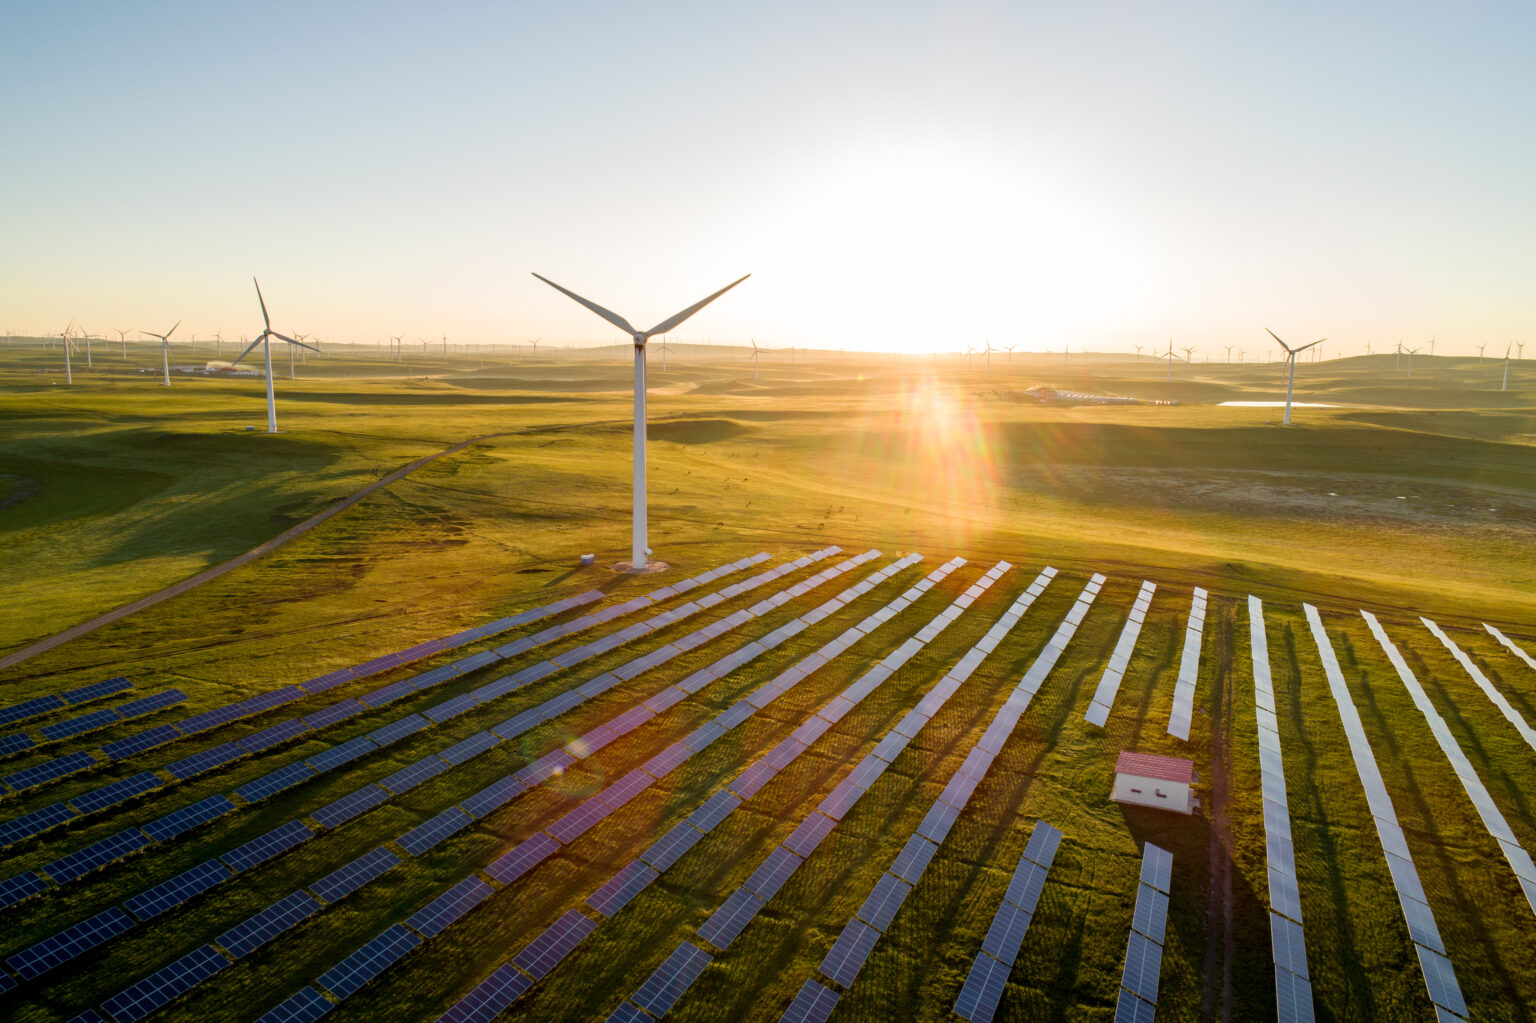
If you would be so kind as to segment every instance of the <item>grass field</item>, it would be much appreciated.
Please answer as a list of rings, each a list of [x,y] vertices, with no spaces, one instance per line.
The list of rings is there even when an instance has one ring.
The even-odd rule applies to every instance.
[[[607,361],[454,357],[414,365],[415,378],[365,352],[330,354],[278,384],[279,436],[244,431],[265,421],[260,381],[177,378],[169,391],[109,363],[64,389],[55,356],[22,343],[0,348],[0,651],[9,651],[245,551],[401,464],[471,437],[485,439],[438,461],[245,568],[0,674],[0,706],[124,673],[145,693],[175,685],[199,711],[598,586],[612,604],[761,549],[775,562],[833,544],[928,556],[858,601],[214,976],[156,1018],[252,1018],[605,783],[630,771],[956,554],[971,560],[908,610],[404,960],[330,1014],[337,1019],[431,1019],[867,668],[885,658],[1000,558],[1017,567],[516,1004],[513,1019],[602,1019],[650,973],[990,626],[1045,564],[1062,572],[995,651],[671,1014],[681,1019],[777,1019],[1077,597],[1095,570],[1110,578],[1046,683],[834,1019],[946,1018],[1036,818],[1065,832],[999,1019],[1111,1020],[1143,840],[1174,852],[1174,894],[1159,998],[1159,1019],[1273,1019],[1275,1011],[1246,598],[1264,599],[1318,1019],[1433,1019],[1379,843],[1300,604],[1318,604],[1361,713],[1474,1019],[1532,1019],[1536,979],[1528,904],[1399,679],[1356,611],[1373,609],[1423,684],[1523,844],[1536,848],[1536,756],[1415,616],[1434,617],[1529,721],[1536,720],[1536,676],[1480,627],[1487,620],[1536,651],[1536,410],[1524,366],[1500,393],[1496,366],[1473,359],[1417,359],[1412,381],[1386,355],[1298,368],[1298,398],[1344,407],[1300,410],[1282,430],[1277,409],[1217,407],[1281,395],[1278,364],[1162,366],[1104,357],[996,359],[990,375],[952,359],[765,358],[758,381],[748,365],[679,346],[665,375],[652,368],[652,547],[673,567],[657,577],[614,576],[604,566],[628,556],[628,367]],[[714,658],[804,612],[885,561],[869,565],[402,795],[3,997],[9,1019],[67,1019]],[[5,911],[3,956],[816,571],[804,570]],[[573,638],[5,849],[6,877],[363,733],[581,641]],[[419,670],[402,670],[4,800],[1,819],[186,756]],[[1107,800],[1115,758],[1125,748],[1193,757],[1204,809],[1192,819],[1124,808]],[[1192,586],[1211,590],[1194,725],[1187,745],[1165,734]],[[1159,585],[1105,731],[1082,720],[1142,578]],[[1037,384],[1180,402],[1177,406],[1041,406],[1024,393]],[[74,749],[91,749],[145,725],[118,726],[0,763],[5,774]]]

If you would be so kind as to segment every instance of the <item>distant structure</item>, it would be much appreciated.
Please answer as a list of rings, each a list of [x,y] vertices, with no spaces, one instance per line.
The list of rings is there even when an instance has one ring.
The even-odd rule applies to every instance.
[[[648,563],[645,454],[646,448],[646,345],[651,336],[668,334],[716,299],[748,278],[750,273],[644,332],[638,331],[624,318],[534,273],[535,277],[593,312],[631,336],[634,348],[633,447],[633,473],[632,558],[628,570],[637,572],[645,570]]]
[[[162,341],[162,357],[163,379],[164,386],[171,386],[170,375],[168,360],[168,339],[179,326],[180,319],[172,328],[163,335],[150,331],[139,330],[139,333],[157,338]]]
[[[290,344],[319,351],[319,349],[305,343],[278,333],[271,329],[269,316],[257,281],[253,275],[253,281],[264,320],[264,331],[231,363],[231,368],[239,363],[259,344],[264,348],[264,373],[266,380],[266,389],[268,420],[268,432],[272,434],[278,433],[276,422],[274,389],[270,348],[270,338],[275,337]]]
[[[1115,785],[1111,797],[1114,801],[1191,814],[1199,804],[1190,791],[1195,779],[1193,760],[1122,751],[1117,760]]]
[[[1276,336],[1273,331],[1266,328],[1271,337],[1285,350],[1288,376],[1287,381],[1286,401],[1283,419],[1283,425],[1291,425],[1291,409],[1296,355],[1314,346],[1322,343],[1326,338],[1304,345],[1292,348]]]

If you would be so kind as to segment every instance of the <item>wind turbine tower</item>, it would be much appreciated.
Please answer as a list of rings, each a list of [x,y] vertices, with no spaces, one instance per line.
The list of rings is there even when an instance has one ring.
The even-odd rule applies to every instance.
[[[534,273],[537,278],[583,306],[629,335],[634,346],[634,418],[632,552],[630,571],[643,571],[647,564],[646,469],[645,464],[646,442],[646,344],[653,335],[665,335],[751,275],[746,275],[644,332],[638,331],[624,318]]]
[[[1285,409],[1283,419],[1283,425],[1290,425],[1290,419],[1296,355],[1309,348],[1322,343],[1326,338],[1293,349],[1275,335],[1273,331],[1266,328],[1266,330],[1286,352],[1286,361],[1288,365],[1288,373]]]
[[[1161,353],[1156,357],[1162,359],[1167,359],[1167,373],[1166,382],[1171,383],[1171,376],[1174,359],[1172,340],[1170,336],[1168,349],[1166,353]]]
[[[1186,355],[1186,364],[1190,364],[1192,361],[1192,352],[1195,350],[1195,346],[1181,346],[1180,350],[1184,351]]]
[[[163,335],[148,331],[139,330],[139,333],[159,338],[162,342],[163,384],[168,387],[171,383],[168,368],[168,339],[179,325],[179,319],[172,328]]]
[[[1225,346],[1226,356],[1226,360],[1227,364],[1231,364],[1231,352],[1234,346],[1230,345]]]
[[[264,352],[268,418],[268,432],[273,435],[277,432],[275,412],[275,403],[271,356],[270,351],[270,338],[276,337],[290,344],[319,351],[319,349],[273,331],[270,326],[270,321],[258,283],[253,276],[253,283],[256,289],[264,320],[264,330],[231,364],[236,365],[259,344],[263,346]]]
[[[750,358],[754,365],[754,381],[758,380],[758,363],[760,351],[758,347],[755,343],[755,339],[749,339],[753,350]]]
[[[1413,355],[1417,354],[1422,349],[1422,345],[1421,348],[1405,349],[1408,356],[1407,369],[1407,379],[1411,379],[1412,373],[1412,361]]]
[[[1506,355],[1504,359],[1503,376],[1503,380],[1501,386],[1501,392],[1507,391],[1507,386],[1509,370],[1510,356],[1510,349],[1512,345],[1506,347]]]
[[[123,360],[126,360],[126,348],[125,331],[120,329],[114,328],[115,332],[118,332],[120,336],[121,356]]]
[[[72,369],[70,360],[71,340],[71,332],[73,328],[73,324],[71,320],[65,331],[61,335],[64,350],[66,374],[66,385],[72,385]],[[1507,367],[1506,369],[1506,382],[1507,380]]]
[[[1478,346],[1479,358],[1479,366],[1482,364],[1484,352],[1486,344]]]
[[[1144,346],[1140,344],[1134,345],[1136,353],[1136,361],[1139,363],[1141,360],[1141,354]]]

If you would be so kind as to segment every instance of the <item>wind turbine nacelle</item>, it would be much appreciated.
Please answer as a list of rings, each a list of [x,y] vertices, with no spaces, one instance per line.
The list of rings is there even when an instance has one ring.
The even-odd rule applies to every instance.
[[[643,349],[646,347],[648,339],[644,334],[634,334],[632,337],[633,344],[638,349]]]

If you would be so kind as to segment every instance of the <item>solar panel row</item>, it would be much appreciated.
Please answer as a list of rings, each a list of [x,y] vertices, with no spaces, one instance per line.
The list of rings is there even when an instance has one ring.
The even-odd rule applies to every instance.
[[[1415,929],[1443,948],[1416,869],[1404,840],[1399,844],[1401,832],[1396,813],[1330,641],[1316,608],[1309,604],[1302,605],[1327,678],[1366,797],[1405,916]],[[1433,947],[1425,945],[1416,937],[1415,944],[1431,1001],[1439,1010],[1464,1019],[1468,1011],[1448,958]]]
[[[1087,721],[1102,728],[1106,723],[1129,661],[1132,655],[1156,586],[1152,582],[1144,580],[1109,661],[1102,675],[1085,717]]]
[[[1536,658],[1534,658],[1510,638],[1497,628],[1485,623],[1484,627],[1488,632],[1513,654],[1533,670],[1536,670]]]
[[[1147,841],[1144,847],[1136,901],[1121,982],[1122,989],[1117,997],[1117,1023],[1132,1023],[1153,1018],[1157,997],[1173,855]]]
[[[1458,662],[1481,691],[1489,698],[1532,749],[1536,751],[1536,731],[1513,706],[1505,696],[1494,687],[1481,670],[1460,647],[1431,620],[1421,617],[1421,621],[1426,627],[1446,648]]]
[[[124,677],[120,676],[57,694],[50,694],[5,707],[0,709],[0,725],[11,724],[47,714],[60,709],[76,706],[133,688],[133,683]]]
[[[163,1007],[196,985],[229,965],[231,961],[209,945],[204,945],[103,1002],[102,1007],[109,1016],[120,1023],[132,1023]]]
[[[1195,587],[1193,596],[1174,694],[1168,729],[1169,734],[1187,742],[1193,715],[1193,701],[1197,686],[1199,661],[1208,594],[1203,588]]]

